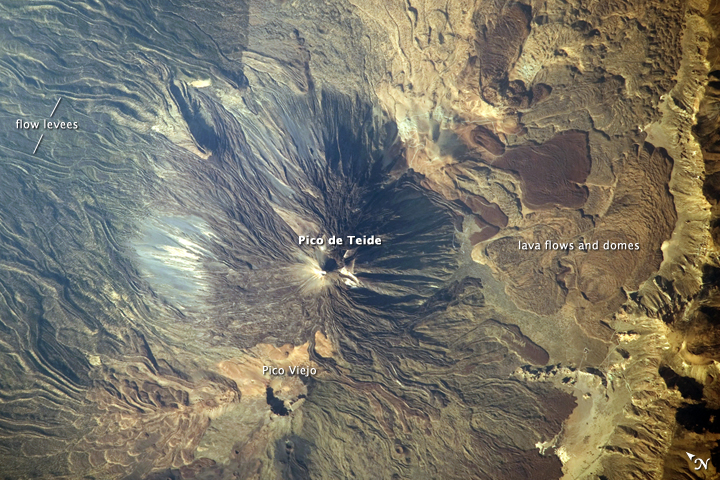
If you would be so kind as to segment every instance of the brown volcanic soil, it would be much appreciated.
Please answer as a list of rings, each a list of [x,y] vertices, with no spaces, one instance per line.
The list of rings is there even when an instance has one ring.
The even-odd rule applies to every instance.
[[[601,323],[605,317],[618,309],[626,300],[626,292],[635,290],[659,267],[662,260],[660,249],[663,240],[669,237],[676,219],[671,196],[664,185],[670,180],[671,165],[664,151],[647,146],[629,156],[623,166],[622,179],[615,187],[615,198],[603,218],[592,222],[582,217],[555,218],[553,223],[538,223],[532,232],[535,239],[548,239],[554,242],[575,242],[575,250],[546,250],[530,253],[518,249],[518,242],[539,241],[527,236],[513,236],[494,241],[487,246],[487,256],[509,281],[508,288],[521,306],[540,314],[551,314],[557,312],[569,301],[577,309],[576,318],[589,334],[606,338],[613,334]],[[639,243],[641,249],[616,251],[603,249],[604,242],[627,243]],[[597,240],[599,250],[580,251],[577,247],[578,242],[594,244]],[[630,223],[627,218],[642,219],[642,222]]]
[[[490,21],[478,15],[476,26],[477,31],[476,50],[478,54],[481,75],[480,82],[483,99],[494,105],[501,102],[508,93],[512,91],[513,85],[508,85],[508,73],[517,59],[521,49],[530,31],[530,23],[532,16],[532,10],[530,6],[518,2],[498,7],[497,16]],[[518,99],[511,95],[514,105],[527,107],[527,102],[525,98]]]
[[[526,145],[513,148],[492,162],[493,166],[517,173],[521,179],[522,201],[530,209],[548,209],[555,206],[573,208],[582,207],[587,200],[588,194],[587,188],[580,186],[586,181],[591,169],[591,161],[588,149],[587,134],[583,132],[570,130],[556,135],[541,145]]]

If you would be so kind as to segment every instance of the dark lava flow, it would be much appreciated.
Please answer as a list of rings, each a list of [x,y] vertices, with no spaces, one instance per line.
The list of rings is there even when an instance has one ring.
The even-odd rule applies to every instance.
[[[305,425],[301,436],[314,445],[307,460],[310,478],[331,478],[326,465],[355,434],[353,417],[363,419],[373,453],[354,452],[358,468],[379,479],[390,471],[408,478],[423,478],[432,470],[453,479],[469,473],[475,478],[527,478],[539,470],[546,479],[562,475],[557,457],[539,455],[534,443],[551,439],[575,404],[570,397],[542,384],[524,385],[508,377],[523,363],[547,362],[548,355],[515,328],[493,320],[492,308],[485,305],[479,278],[452,279],[463,259],[454,244],[454,205],[419,186],[421,178],[411,171],[395,177],[388,174],[403,152],[396,140],[394,124],[378,122],[369,105],[334,92],[322,92],[317,103],[311,96],[283,98],[281,105],[267,105],[253,118],[238,118],[209,95],[183,87],[171,88],[199,147],[212,155],[205,161],[178,159],[174,167],[185,175],[188,188],[175,192],[179,204],[192,206],[178,215],[201,219],[213,232],[211,239],[194,236],[208,254],[204,262],[206,288],[195,303],[180,305],[186,320],[204,335],[208,345],[250,347],[260,343],[301,345],[322,330],[339,348],[340,359],[311,356],[336,382],[313,381],[304,407]],[[382,237],[382,246],[299,247],[297,235],[324,236],[373,235]],[[383,458],[386,452],[372,447],[401,439],[408,443],[401,463],[392,456],[374,465],[365,465],[370,458]],[[465,449],[490,460],[464,459],[444,436],[448,428],[461,430]],[[284,416],[290,413],[269,387],[267,397],[274,413]],[[270,138],[257,126],[272,123],[276,129]],[[285,468],[285,478],[304,478],[295,476]],[[534,434],[519,434],[530,427]],[[384,412],[379,418],[372,409]]]
[[[345,354],[357,362],[370,363],[372,355],[363,344],[370,335],[384,346],[374,352],[390,352],[385,336],[403,332],[424,301],[453,273],[459,262],[453,243],[452,211],[448,202],[419,188],[417,176],[410,172],[394,180],[385,175],[398,159],[401,151],[394,143],[395,126],[376,122],[369,106],[336,94],[324,93],[317,104],[307,96],[266,115],[282,125],[282,131],[272,138],[257,135],[216,102],[198,91],[193,97],[174,88],[180,109],[189,115],[186,119],[199,146],[213,153],[206,162],[179,162],[177,169],[184,169],[189,187],[184,191],[189,198],[181,203],[193,205],[182,214],[203,219],[216,234],[205,246],[215,261],[228,268],[208,267],[208,283],[212,288],[205,300],[217,329],[222,329],[222,341],[216,336],[211,340],[245,346],[261,343],[304,343],[317,328],[336,334]],[[375,235],[382,238],[381,246],[299,247],[298,235],[321,236]],[[320,279],[318,271],[327,272]]]
[[[272,387],[267,387],[266,392],[266,400],[272,411],[274,413],[281,416],[287,416],[289,413],[288,409],[285,406],[283,401],[274,396],[274,392]]]
[[[541,456],[537,446],[555,438],[574,406],[574,398],[544,383],[526,383],[513,376],[519,367],[535,368],[549,361],[549,355],[487,302],[482,279],[457,273],[469,261],[456,237],[457,206],[422,188],[419,174],[394,170],[404,153],[394,124],[386,120],[371,95],[345,92],[303,76],[294,90],[259,71],[251,83],[243,73],[242,56],[247,40],[247,5],[238,4],[235,18],[173,5],[169,13],[150,1],[134,9],[73,9],[41,27],[59,29],[51,39],[75,39],[72,32],[85,32],[74,47],[79,53],[100,44],[104,55],[66,56],[65,43],[30,53],[64,76],[56,82],[84,84],[67,100],[88,130],[56,141],[75,142],[52,158],[29,158],[19,146],[0,168],[5,203],[0,234],[2,363],[0,415],[0,475],[5,477],[180,478],[349,478],[560,478],[562,464],[550,450]],[[241,394],[237,383],[216,370],[219,362],[244,355],[259,344],[299,346],[309,342],[310,359],[320,368],[316,379],[306,379],[307,397],[290,411],[278,388],[265,390],[257,403]],[[302,235],[381,236],[383,245],[324,249],[297,245]],[[228,418],[238,421],[227,430],[237,448],[200,450],[203,440]],[[338,353],[326,358],[315,353],[315,332],[326,334]],[[37,75],[38,61],[19,65],[15,83]],[[12,15],[18,30],[28,27],[34,12]],[[213,88],[194,88],[189,78],[213,78]],[[312,22],[329,23],[320,4]]]
[[[155,215],[140,222],[140,235],[128,241],[130,248],[110,259],[143,296],[155,298],[158,306],[147,307],[137,299],[137,317],[119,334],[101,333],[96,347],[69,335],[61,346],[52,324],[40,322],[41,355],[55,370],[47,375],[73,389],[62,410],[84,415],[78,429],[59,434],[74,444],[67,453],[57,445],[45,444],[60,472],[99,474],[108,478],[141,478],[153,471],[176,478],[190,478],[188,471],[214,478],[232,478],[233,473],[280,471],[283,478],[344,478],[349,472],[337,470],[337,456],[368,478],[532,478],[560,478],[562,465],[555,455],[540,455],[535,444],[553,439],[574,406],[573,398],[545,384],[524,384],[511,376],[519,366],[547,362],[547,354],[515,328],[499,320],[484,298],[481,279],[454,277],[464,259],[455,245],[454,206],[423,188],[416,173],[389,174],[402,154],[394,125],[380,120],[366,102],[329,91],[313,96],[281,96],[255,113],[226,109],[218,99],[175,80],[168,88],[199,148],[210,154],[205,160],[167,143],[166,168],[176,173],[152,184]],[[248,446],[223,465],[195,451],[210,426],[229,405],[245,405],[235,383],[211,371],[213,363],[260,344],[310,343],[319,329],[336,345],[339,354],[328,359],[309,352],[323,374],[308,381],[309,392],[302,406],[303,426],[294,433],[308,444],[301,464],[286,452],[267,465],[263,448],[272,448],[272,437],[233,439]],[[297,245],[297,235],[380,235],[383,245],[319,249]],[[296,417],[268,386],[265,405],[281,420]],[[103,365],[86,363],[84,355],[101,355]],[[12,472],[28,468],[15,459]],[[251,92],[244,93],[247,102],[258,102]]]

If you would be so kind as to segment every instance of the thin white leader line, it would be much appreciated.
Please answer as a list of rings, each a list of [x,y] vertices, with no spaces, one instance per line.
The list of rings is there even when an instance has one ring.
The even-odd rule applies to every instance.
[[[50,118],[52,118],[58,107],[62,99],[62,97],[60,97],[57,102],[51,113]]]
[[[38,141],[36,146],[32,154],[33,154],[34,156],[37,151],[44,136],[44,134],[41,134],[41,136]]]

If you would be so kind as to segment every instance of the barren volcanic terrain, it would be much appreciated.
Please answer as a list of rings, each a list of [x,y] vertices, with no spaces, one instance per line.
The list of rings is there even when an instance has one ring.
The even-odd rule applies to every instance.
[[[7,127],[0,168],[0,479],[484,479],[720,479],[720,39],[720,3],[714,0],[472,0],[224,1],[142,0],[131,1],[37,1],[1,3],[0,122]],[[48,127],[42,120],[77,122],[77,128]]]

